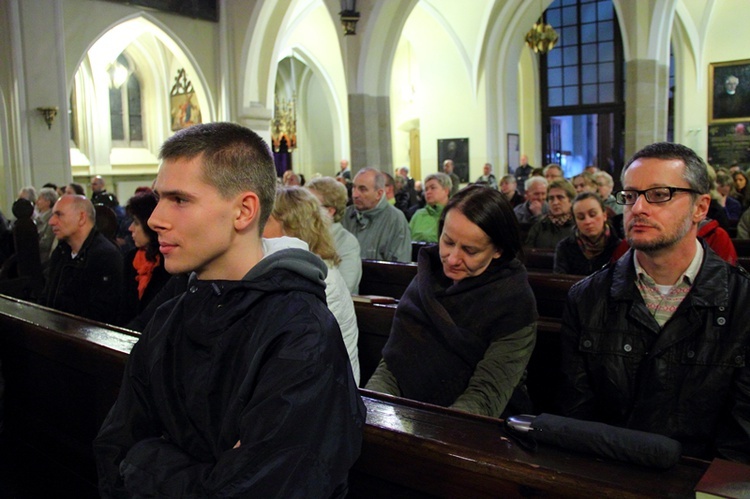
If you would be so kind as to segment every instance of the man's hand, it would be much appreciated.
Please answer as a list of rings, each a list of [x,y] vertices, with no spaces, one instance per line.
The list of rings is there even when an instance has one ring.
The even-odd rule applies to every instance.
[[[541,214],[543,207],[543,203],[540,201],[534,200],[529,202],[529,211],[535,216],[537,216]]]
[[[233,449],[239,448],[241,444],[241,442],[239,439],[238,441],[233,447]]]

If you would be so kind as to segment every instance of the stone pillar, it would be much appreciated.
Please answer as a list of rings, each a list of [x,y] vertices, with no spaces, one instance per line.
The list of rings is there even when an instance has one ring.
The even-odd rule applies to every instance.
[[[18,125],[17,136],[21,142],[11,162],[25,170],[14,176],[14,181],[39,187],[46,182],[68,182],[72,179],[70,161],[68,113],[68,90],[65,69],[65,42],[62,23],[62,5],[60,0],[39,0],[34,2],[10,1],[13,33],[11,37],[11,67],[16,79],[16,86],[8,95],[19,106],[11,111],[16,114],[11,117],[14,126]],[[58,113],[52,125],[48,127],[37,107],[58,107]],[[17,191],[23,184],[12,187]]]
[[[625,160],[643,147],[654,142],[667,140],[669,69],[667,65],[661,64],[656,60],[650,59],[637,59],[626,62],[625,115]]]
[[[350,130],[351,168],[354,173],[365,167],[375,167],[385,172],[393,173],[390,121],[390,105],[388,96],[376,96],[361,94],[350,94],[348,99],[349,109],[349,126]]]
[[[273,111],[267,108],[260,103],[254,102],[251,106],[244,108],[239,119],[240,124],[252,130],[265,140],[267,144],[271,147],[271,142],[270,123],[273,116]]]

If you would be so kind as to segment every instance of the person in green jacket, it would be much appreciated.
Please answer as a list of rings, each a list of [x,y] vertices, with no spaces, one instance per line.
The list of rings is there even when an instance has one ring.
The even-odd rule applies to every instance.
[[[448,201],[452,186],[452,181],[449,175],[442,173],[435,173],[427,176],[425,180],[425,194],[426,206],[416,211],[410,221],[411,241],[418,241],[434,243],[438,242],[438,225],[441,214]]]

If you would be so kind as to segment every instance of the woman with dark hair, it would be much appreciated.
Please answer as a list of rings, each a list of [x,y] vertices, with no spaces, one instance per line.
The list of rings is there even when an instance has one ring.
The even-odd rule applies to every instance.
[[[734,184],[735,182],[736,197],[742,205],[743,209],[747,209],[750,205],[750,186],[748,186],[748,178],[746,174],[742,171],[738,171],[733,173]]]
[[[518,225],[512,209],[502,193],[486,186],[472,185],[454,195],[443,210],[439,224],[439,245],[421,248],[418,259],[418,272],[399,303],[381,362],[365,388],[486,416],[500,417],[507,407],[512,414],[530,410],[523,377],[536,340],[536,302],[528,281],[525,268],[516,256],[522,251]],[[511,395],[515,395],[512,406],[508,406]]]
[[[124,260],[124,284],[123,303],[119,320],[119,324],[125,324],[139,314],[158,293],[170,278],[170,274],[165,270],[162,257],[159,251],[158,235],[146,224],[157,204],[157,197],[152,193],[141,193],[130,198],[126,207],[126,211],[133,220],[128,229],[132,236],[135,246],[126,256]]]
[[[73,182],[69,184],[68,184],[65,189],[65,194],[78,195],[86,196],[85,195],[85,191],[82,185],[78,183],[74,182]]]
[[[554,260],[554,273],[581,275],[589,275],[609,262],[615,250],[621,241],[607,222],[607,215],[605,205],[599,196],[591,192],[583,192],[576,196],[573,201],[571,210],[576,224],[572,234],[558,243],[556,248]]]

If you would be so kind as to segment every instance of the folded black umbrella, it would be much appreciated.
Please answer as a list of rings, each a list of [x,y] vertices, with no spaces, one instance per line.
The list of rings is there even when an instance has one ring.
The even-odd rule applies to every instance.
[[[617,427],[601,423],[574,419],[544,413],[537,416],[524,415],[509,417],[505,424],[514,432],[524,433],[537,442],[555,445],[565,449],[589,453],[616,460],[662,469],[670,468],[678,462],[682,448],[678,441],[661,435]]]

